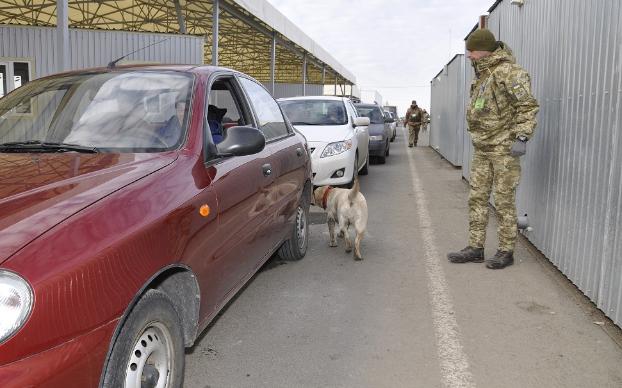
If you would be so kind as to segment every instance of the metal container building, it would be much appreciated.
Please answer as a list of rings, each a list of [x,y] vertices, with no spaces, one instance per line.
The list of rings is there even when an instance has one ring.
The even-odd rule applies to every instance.
[[[525,236],[617,325],[622,325],[622,149],[622,138],[620,118],[622,99],[622,3],[618,0],[526,0],[523,6],[518,6],[509,0],[498,0],[489,11],[488,26],[497,36],[511,47],[518,61],[531,74],[533,91],[540,104],[537,129],[521,162],[523,171],[517,197],[518,213],[528,214],[530,224],[534,229]],[[465,141],[464,160],[470,160],[470,151]],[[468,179],[469,164],[463,162],[463,175]],[[473,74],[467,65],[466,85]]]
[[[455,56],[431,82],[431,102],[430,145],[454,166],[461,166],[463,161],[463,134],[465,130],[464,111],[464,94],[465,56],[461,54]]]

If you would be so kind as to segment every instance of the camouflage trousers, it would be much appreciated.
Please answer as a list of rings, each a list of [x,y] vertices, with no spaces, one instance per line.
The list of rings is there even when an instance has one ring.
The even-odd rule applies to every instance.
[[[409,145],[417,145],[418,139],[419,134],[421,126],[420,125],[416,125],[408,124],[409,136]]]
[[[488,202],[492,190],[494,195],[494,203],[499,217],[498,228],[499,250],[508,251],[513,251],[517,236],[516,191],[520,178],[521,169],[519,157],[494,153],[488,153],[476,150],[473,157],[470,175],[469,218],[469,245],[475,247],[484,247],[488,217]]]

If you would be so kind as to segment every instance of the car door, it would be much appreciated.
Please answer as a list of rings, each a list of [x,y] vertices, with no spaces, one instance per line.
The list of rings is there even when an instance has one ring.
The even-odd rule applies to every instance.
[[[387,111],[383,111],[384,129],[383,134],[384,132],[384,138],[386,139],[390,139],[392,134],[391,120],[391,116],[389,112]]]
[[[240,82],[253,109],[259,128],[266,137],[269,163],[274,183],[265,188],[268,200],[265,216],[268,222],[269,240],[268,245],[272,251],[277,248],[286,236],[293,221],[295,213],[305,181],[305,164],[307,160],[307,155],[301,142],[287,122],[278,104],[263,86],[251,79],[244,77],[239,77]]]
[[[354,127],[355,135],[357,138],[359,154],[359,169],[366,163],[366,158],[368,157],[369,143],[369,130],[367,126]],[[348,109],[348,113],[352,126],[354,117],[358,117],[358,114],[353,104],[349,100],[346,104],[346,108]]]
[[[210,189],[217,197],[218,226],[220,239],[215,240],[206,235],[202,236],[205,243],[194,248],[201,250],[207,254],[194,268],[202,288],[202,316],[209,315],[227,301],[234,291],[253,274],[256,263],[265,257],[266,251],[264,241],[267,233],[265,220],[266,202],[265,192],[273,183],[273,178],[265,175],[264,165],[268,162],[269,149],[266,148],[256,155],[219,157],[210,125],[221,124],[225,131],[230,126],[240,125],[256,127],[252,112],[245,99],[242,91],[233,74],[222,72],[211,76],[206,93],[203,131],[205,164],[201,172],[209,176],[211,182]],[[226,113],[214,116],[208,112],[215,110]]]

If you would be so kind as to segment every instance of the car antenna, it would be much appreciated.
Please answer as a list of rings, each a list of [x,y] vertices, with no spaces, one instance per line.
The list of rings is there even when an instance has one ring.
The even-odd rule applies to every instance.
[[[171,38],[166,38],[156,42],[148,45],[138,49],[134,51],[124,55],[117,59],[110,62],[109,63],[107,67],[111,69],[115,68],[116,64],[120,61],[128,56],[140,51],[141,51],[152,46],[159,44],[165,41],[170,39]]]

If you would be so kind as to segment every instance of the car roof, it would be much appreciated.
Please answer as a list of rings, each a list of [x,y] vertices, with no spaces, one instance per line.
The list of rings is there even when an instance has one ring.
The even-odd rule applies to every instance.
[[[111,67],[99,67],[68,71],[66,72],[51,74],[50,77],[61,75],[73,75],[97,72],[117,72],[148,71],[174,71],[178,72],[208,75],[217,72],[223,71],[248,76],[235,70],[224,67],[213,66],[195,65],[171,64],[124,64]]]
[[[323,96],[319,95],[317,96],[299,96],[295,97],[279,98],[278,101],[282,101],[303,100],[321,100],[342,101],[346,101],[350,99],[346,97],[332,96]]]
[[[379,105],[375,104],[365,103],[354,103],[355,107],[360,107],[371,108],[376,107],[382,110]]]

